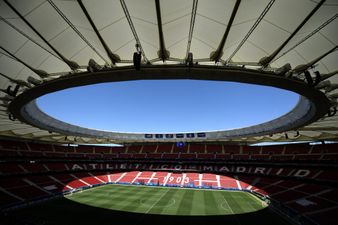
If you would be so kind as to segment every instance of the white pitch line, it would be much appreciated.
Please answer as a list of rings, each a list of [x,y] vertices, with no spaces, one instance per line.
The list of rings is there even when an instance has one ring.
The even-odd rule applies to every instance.
[[[222,196],[225,202],[230,210],[233,215],[234,213],[232,209],[224,196]]]
[[[169,190],[169,188],[167,191],[163,193],[157,201],[144,213],[148,214],[151,209],[158,203],[159,203],[159,202]]]
[[[234,215],[236,216],[234,217],[236,221],[239,225],[241,225],[240,221],[238,219],[232,209],[224,196],[223,197],[223,198],[231,212],[232,212],[233,216]]]

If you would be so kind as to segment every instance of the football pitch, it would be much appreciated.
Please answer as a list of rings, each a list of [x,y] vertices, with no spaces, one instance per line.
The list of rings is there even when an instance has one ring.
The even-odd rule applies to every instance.
[[[107,185],[85,191],[81,193],[77,193],[66,198],[81,203],[97,207],[121,211],[150,214],[171,215],[219,215],[240,214],[252,212],[265,208],[266,204],[251,194],[245,192],[233,191],[203,190],[176,188],[141,186],[111,185]]]
[[[38,204],[22,209],[10,212],[7,217],[8,224],[11,224],[11,220],[23,222],[29,224],[42,224],[46,225],[67,224],[80,224],[84,225],[95,224],[160,224],[191,223],[191,225],[200,224],[211,224],[243,225],[247,224],[254,225],[289,225],[291,224],[275,213],[262,201],[250,193],[237,191],[192,189],[165,187],[137,186],[128,185],[106,185],[75,193],[64,198],[49,201]]]

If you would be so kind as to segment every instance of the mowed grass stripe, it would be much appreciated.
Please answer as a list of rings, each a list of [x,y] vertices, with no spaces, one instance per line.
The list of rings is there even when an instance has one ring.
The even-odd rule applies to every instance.
[[[90,205],[98,207],[110,209],[115,209],[113,208],[118,207],[118,204],[123,200],[131,196],[136,192],[138,191],[137,187],[117,188],[115,187],[117,186],[110,186],[108,187],[107,188],[106,195],[102,197],[102,196],[98,197],[96,196],[96,192],[101,190],[95,190],[92,197],[87,197],[86,195],[86,198],[81,200],[81,202]]]
[[[194,199],[193,198],[194,203],[192,205],[191,210],[191,214],[189,215],[204,215],[205,213],[205,209],[206,205],[205,204],[204,191],[201,191],[195,190]]]
[[[256,204],[256,202],[250,200],[250,195],[249,197],[246,193],[242,193],[244,194],[240,196],[241,207],[244,208],[245,211],[248,212],[256,211],[254,207],[253,208],[252,204]]]
[[[192,205],[194,201],[194,195],[196,191],[192,190],[184,189],[181,190],[185,192],[184,193],[183,196],[178,208],[177,207],[176,215],[191,215]]]
[[[178,195],[179,189],[169,189],[167,193],[165,193],[162,197],[148,212],[150,214],[163,214],[163,212],[167,209],[176,210],[178,206],[176,202],[176,198],[177,198],[180,196]]]
[[[110,209],[114,209],[114,210],[119,208],[123,202],[123,201],[127,201],[135,195],[135,193],[139,192],[143,194],[144,190],[140,190],[135,186],[129,186],[124,189],[118,189],[118,191],[113,193],[112,195],[108,196],[100,202],[98,202],[99,207],[107,208]]]
[[[215,195],[218,195],[217,191],[203,191],[204,195],[205,214],[206,215],[210,215],[221,214],[220,210],[219,205],[216,200]]]
[[[99,199],[107,199],[107,195],[109,195],[120,191],[121,188],[109,188],[106,186],[101,186],[96,188],[85,190],[82,192],[78,192],[71,195],[69,195],[65,198],[67,198],[74,201],[79,201],[86,204],[86,203],[90,204],[92,200],[93,201],[97,201]]]
[[[184,195],[185,192],[180,189],[173,188],[174,191],[175,189],[175,192],[169,192],[171,193],[167,195],[166,198],[170,198],[173,200],[168,199],[168,201],[174,201],[174,204],[173,204],[168,207],[163,208],[161,212],[161,214],[170,215],[175,215],[183,199]]]
[[[151,198],[155,198],[159,195],[156,193],[155,193],[150,189],[137,189],[137,186],[136,189],[126,195],[121,195],[116,197],[115,199],[116,203],[114,203],[114,209],[125,211],[134,211],[133,209],[137,206],[139,205],[140,201],[141,198],[146,199]]]
[[[128,189],[116,188],[111,186],[110,189],[108,186],[105,191],[103,195],[102,196],[101,190],[97,190],[93,189],[93,192],[91,192],[92,196],[88,195],[86,195],[79,199],[79,202],[90,205],[109,209],[114,205],[119,202],[126,197],[131,195],[137,191],[137,187],[126,188]],[[82,197],[81,193],[79,193],[79,196]]]
[[[123,207],[118,207],[118,210],[136,212],[145,213],[153,203],[158,200],[159,196],[156,192],[162,195],[169,190],[165,189],[161,189],[147,188],[149,189],[144,189],[141,191],[136,192],[132,195],[124,199],[120,204]]]
[[[237,192],[228,192],[230,193],[225,196],[223,195],[231,208],[232,212],[235,214],[241,214],[246,212],[247,207],[244,207],[244,205],[243,198],[241,196],[243,193],[238,194]]]

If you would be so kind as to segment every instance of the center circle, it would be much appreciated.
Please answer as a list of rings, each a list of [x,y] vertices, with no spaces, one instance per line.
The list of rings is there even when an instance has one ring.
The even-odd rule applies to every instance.
[[[72,88],[45,95],[37,99],[37,103],[40,109],[50,116],[70,124],[93,129],[111,131],[141,133],[164,133],[226,130],[250,126],[266,122],[281,116],[292,110],[299,100],[299,95],[293,92],[273,87],[232,82],[191,80],[142,80],[138,81],[103,83]]]

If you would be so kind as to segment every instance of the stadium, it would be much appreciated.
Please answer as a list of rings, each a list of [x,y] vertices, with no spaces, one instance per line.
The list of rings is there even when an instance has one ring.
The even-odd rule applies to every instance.
[[[338,81],[338,28],[338,0],[332,0],[68,0],[0,0],[0,188],[0,222],[5,225],[106,224],[159,224],[190,223],[194,224],[325,225],[338,224],[338,119],[337,115]],[[153,131],[140,127],[141,131],[118,129],[101,129],[57,118],[38,103],[46,96],[75,89],[84,90],[87,86],[124,83],[128,86],[141,81],[160,81],[169,85],[170,81],[195,81],[255,85],[291,93],[296,97],[296,103],[286,111],[261,122],[233,128],[204,128],[191,130]],[[260,113],[251,110],[249,97],[239,105],[248,107],[244,115],[249,118],[259,114],[269,115],[283,102],[277,99]],[[183,99],[204,109],[196,94]],[[142,115],[141,109],[136,98],[130,110]],[[120,100],[97,95],[93,99],[104,99],[111,104]],[[151,108],[161,107],[159,99],[165,103],[170,100],[159,97]],[[225,98],[213,95],[212,99],[221,105]],[[72,106],[63,108],[55,102],[49,102],[67,113]],[[236,113],[225,117],[229,120],[238,120]],[[121,122],[135,127],[139,125],[130,120]],[[211,112],[217,112],[221,107],[206,107]],[[81,98],[89,110],[91,101]],[[238,100],[233,96],[233,104],[226,107],[234,108]],[[103,117],[100,109],[96,109],[96,118]],[[117,113],[119,107],[116,103],[112,114]],[[214,115],[199,118],[200,122]],[[169,113],[162,118],[169,119]]]

